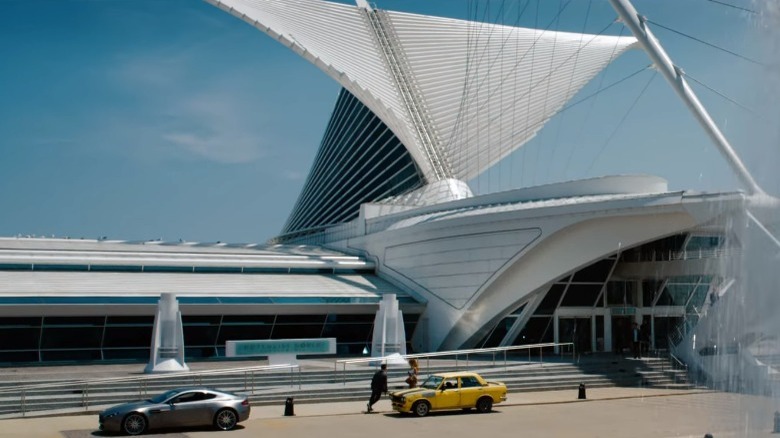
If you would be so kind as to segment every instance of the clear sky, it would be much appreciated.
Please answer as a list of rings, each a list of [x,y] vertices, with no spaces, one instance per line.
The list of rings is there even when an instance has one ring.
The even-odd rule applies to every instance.
[[[318,69],[256,29],[205,2],[190,0],[0,0],[0,236],[36,235],[139,240],[148,239],[237,242],[262,242],[280,232],[302,186],[340,88]],[[671,189],[732,190],[739,187],[730,169],[659,74],[654,78],[650,69],[554,118],[536,139],[471,184],[476,193],[610,174],[649,173],[668,178]],[[752,113],[697,85],[692,85],[761,184],[771,193],[778,193],[780,78],[776,66],[760,66],[656,27],[655,32],[685,72],[752,109]],[[651,20],[766,64],[778,61],[777,1],[728,0],[732,4],[760,12],[750,13],[708,0],[636,0],[637,9]],[[500,0],[378,0],[380,8],[461,18],[482,16],[514,23],[519,6],[527,4],[520,25],[548,24],[562,6],[566,7],[552,29],[597,32],[616,18],[607,0],[522,0],[502,9]],[[636,51],[621,58],[597,77],[574,101],[649,64],[644,52]],[[614,24],[606,33],[618,35],[622,25]]]

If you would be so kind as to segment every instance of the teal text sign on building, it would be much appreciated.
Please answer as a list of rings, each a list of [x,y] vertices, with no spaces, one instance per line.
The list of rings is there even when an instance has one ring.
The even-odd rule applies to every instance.
[[[317,338],[315,339],[299,339],[265,340],[226,341],[226,357],[254,356],[291,355],[335,354],[336,350],[336,338]]]

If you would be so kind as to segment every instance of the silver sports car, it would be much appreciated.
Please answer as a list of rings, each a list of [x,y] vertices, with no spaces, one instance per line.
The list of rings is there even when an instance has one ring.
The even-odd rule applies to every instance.
[[[147,400],[122,404],[105,410],[99,414],[100,430],[107,432],[121,432],[131,435],[143,434],[147,429],[212,425],[220,430],[230,430],[239,422],[246,420],[250,413],[250,404],[246,397],[202,387],[190,387],[171,390]]]

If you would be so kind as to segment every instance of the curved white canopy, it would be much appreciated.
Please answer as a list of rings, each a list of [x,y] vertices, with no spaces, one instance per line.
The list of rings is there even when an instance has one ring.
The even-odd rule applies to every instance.
[[[531,139],[546,122],[586,83],[611,61],[637,41],[632,37],[600,36],[530,29],[389,11],[376,12],[355,6],[315,0],[207,0],[265,32],[320,68],[353,94],[375,113],[407,147],[429,182],[447,177],[468,181]],[[437,159],[445,163],[449,176],[436,172],[420,130],[420,119],[413,117],[410,100],[425,120]],[[377,14],[385,34],[382,39],[376,29]],[[389,53],[385,46],[388,42],[393,46]]]

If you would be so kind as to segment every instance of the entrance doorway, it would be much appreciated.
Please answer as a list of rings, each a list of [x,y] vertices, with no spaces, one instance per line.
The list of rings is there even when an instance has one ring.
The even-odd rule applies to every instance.
[[[614,350],[615,354],[622,354],[626,351],[631,351],[631,342],[632,316],[612,316],[611,323],[612,321],[612,337]]]
[[[559,318],[559,342],[572,342],[576,353],[592,352],[592,341],[591,318],[587,317],[583,318]]]

